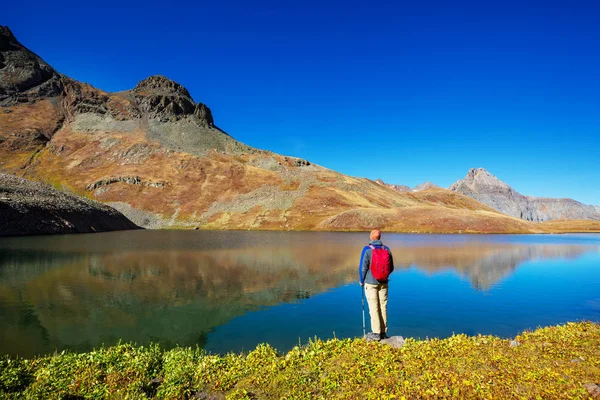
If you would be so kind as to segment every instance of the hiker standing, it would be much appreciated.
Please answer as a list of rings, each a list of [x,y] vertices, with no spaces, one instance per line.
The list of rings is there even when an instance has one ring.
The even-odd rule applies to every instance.
[[[371,322],[372,338],[378,340],[387,338],[387,312],[388,290],[388,276],[394,269],[392,254],[389,248],[382,243],[380,230],[376,229],[370,232],[370,240],[369,244],[363,248],[359,267],[359,275],[361,288],[364,284],[364,289],[366,294]]]

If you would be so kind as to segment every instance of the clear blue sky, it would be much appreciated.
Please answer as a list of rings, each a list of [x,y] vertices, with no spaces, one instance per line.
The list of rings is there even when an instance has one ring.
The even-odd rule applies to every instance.
[[[413,186],[428,179],[444,187],[464,177],[470,167],[484,167],[526,195],[574,198],[585,203],[600,205],[600,1],[586,1],[396,1],[238,1],[224,0],[184,2],[127,1],[75,2],[33,0],[28,2],[7,1],[2,7],[0,24],[9,25],[19,40],[62,73],[108,91],[126,90],[148,75],[162,74],[186,86],[195,99],[211,107],[217,124],[239,140],[253,146],[303,158],[346,174]]]

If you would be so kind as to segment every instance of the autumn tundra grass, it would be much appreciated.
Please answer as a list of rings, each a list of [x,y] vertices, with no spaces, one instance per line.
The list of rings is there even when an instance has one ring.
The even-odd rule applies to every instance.
[[[416,340],[408,339],[402,348],[396,349],[380,343],[355,339],[313,340],[308,345],[295,347],[286,354],[278,354],[276,350],[264,343],[248,354],[209,355],[200,349],[182,348],[163,350],[157,346],[141,347],[125,344],[104,348],[81,354],[63,353],[27,360],[5,357],[0,362],[0,398],[91,398],[138,399],[142,398],[265,399],[275,398],[294,399],[403,399],[477,398],[488,399],[575,399],[596,398],[600,381],[600,325],[588,321],[538,329],[533,332],[525,332],[515,338],[516,342],[492,336],[475,336],[457,335],[444,339]]]

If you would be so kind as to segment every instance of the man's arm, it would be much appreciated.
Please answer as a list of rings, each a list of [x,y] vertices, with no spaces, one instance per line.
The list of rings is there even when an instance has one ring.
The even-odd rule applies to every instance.
[[[362,251],[359,267],[359,280],[361,285],[363,285],[370,263],[370,253],[366,252],[371,249],[367,246],[365,246]]]

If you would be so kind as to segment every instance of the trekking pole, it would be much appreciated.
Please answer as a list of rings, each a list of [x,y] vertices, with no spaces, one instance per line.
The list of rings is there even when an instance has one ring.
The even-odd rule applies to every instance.
[[[362,314],[363,332],[363,338],[366,338],[366,333],[365,314],[365,304],[364,299],[365,295],[364,290],[364,285],[361,285],[361,289],[362,295],[361,297],[362,301]]]

